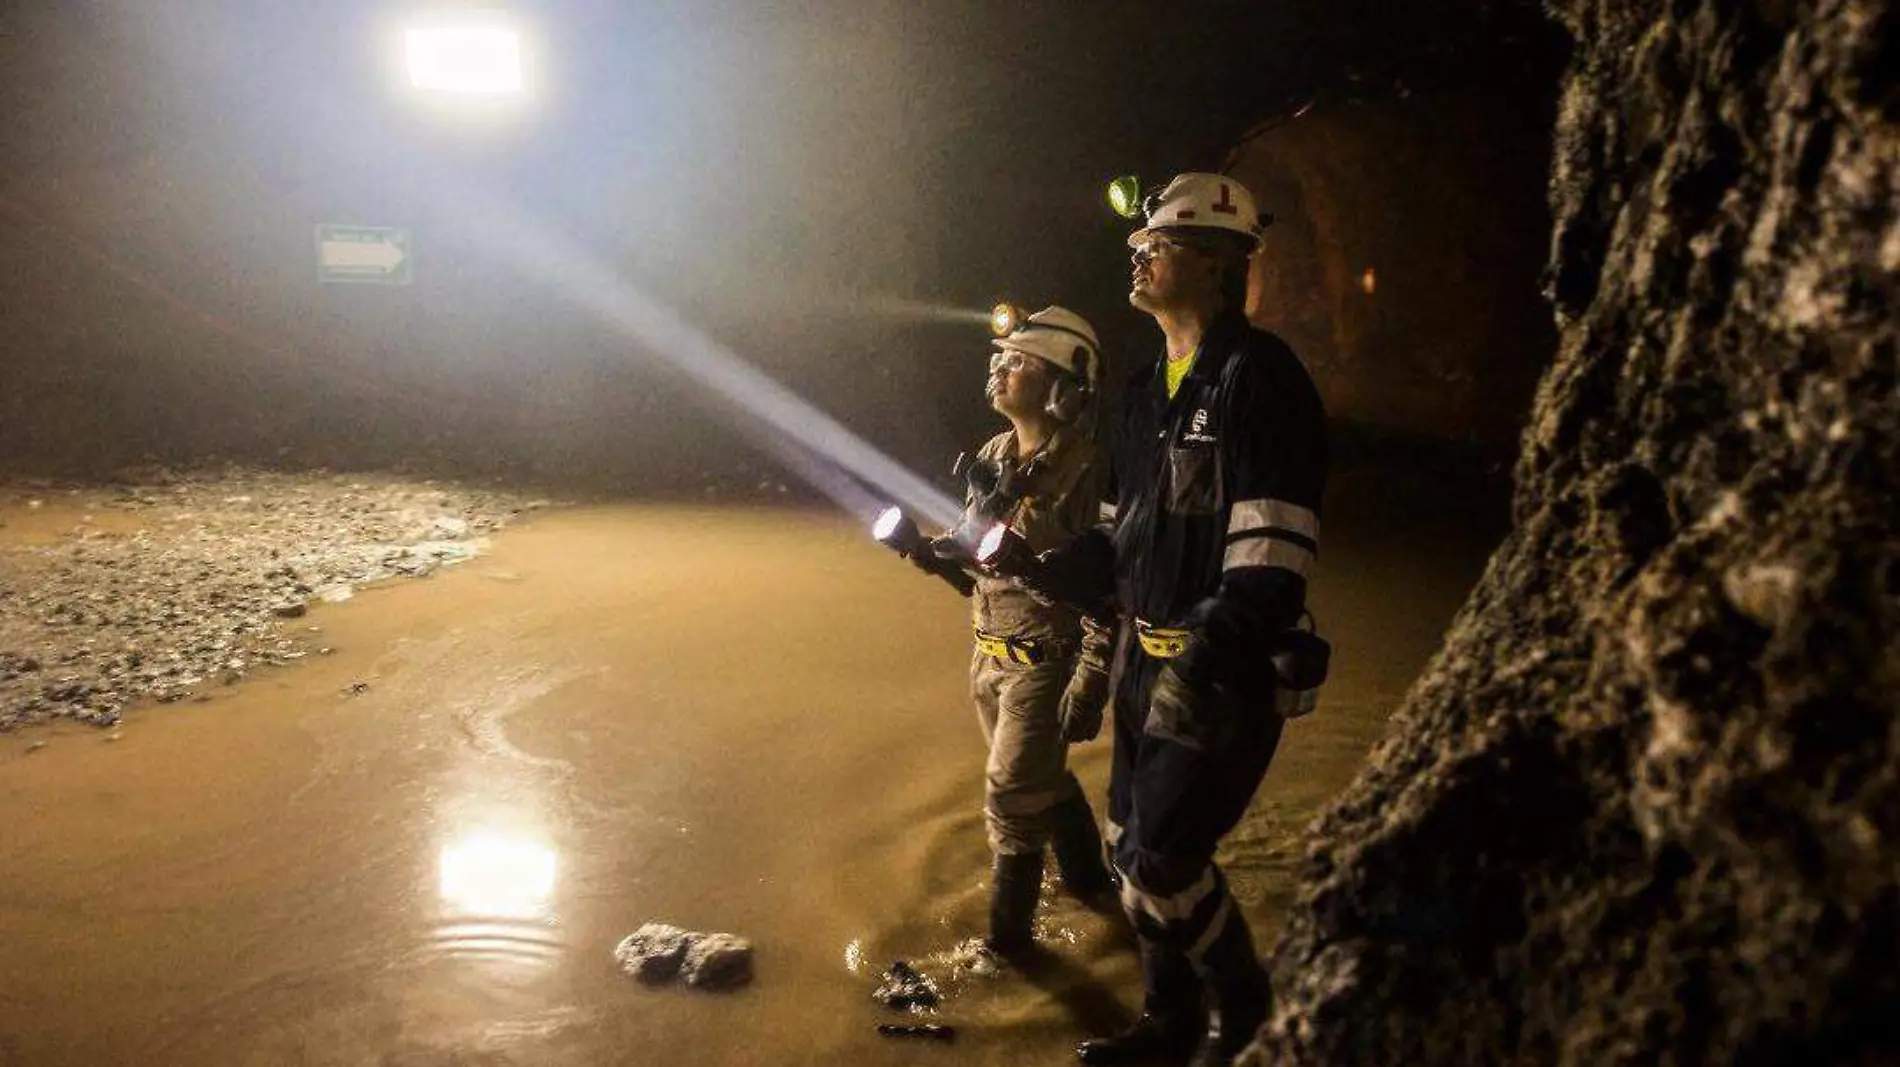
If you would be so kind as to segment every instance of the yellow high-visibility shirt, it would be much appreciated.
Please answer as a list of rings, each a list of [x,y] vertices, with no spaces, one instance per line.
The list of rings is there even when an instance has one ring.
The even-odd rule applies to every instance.
[[[1176,394],[1181,384],[1191,369],[1198,355],[1198,347],[1195,353],[1184,358],[1176,360],[1167,360],[1165,365],[1166,381],[1168,397],[1172,399]]]

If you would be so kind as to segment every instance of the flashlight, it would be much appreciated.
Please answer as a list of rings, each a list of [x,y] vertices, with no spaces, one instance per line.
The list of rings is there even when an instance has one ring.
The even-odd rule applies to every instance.
[[[1027,318],[1026,314],[1019,308],[1006,302],[998,302],[991,310],[989,321],[991,332],[998,338],[1005,337],[1019,328]]]
[[[1113,580],[1113,547],[1105,537],[1092,539],[1086,534],[1047,555],[1037,555],[1027,540],[1004,523],[998,523],[989,528],[978,542],[972,557],[980,568],[999,576],[1014,579],[1038,595],[1068,606],[1096,620],[1111,621],[1115,614]]]
[[[1141,212],[1140,182],[1137,176],[1131,174],[1116,177],[1108,184],[1106,197],[1112,211],[1125,218],[1134,219],[1138,218]]]
[[[974,555],[977,564],[1005,577],[1018,578],[1033,586],[1039,562],[1026,540],[1002,523],[997,523],[990,528],[978,542]]]
[[[953,562],[936,556],[914,521],[897,506],[892,506],[883,511],[871,527],[874,538],[923,570],[940,578],[966,597],[972,595],[975,585],[974,580]]]

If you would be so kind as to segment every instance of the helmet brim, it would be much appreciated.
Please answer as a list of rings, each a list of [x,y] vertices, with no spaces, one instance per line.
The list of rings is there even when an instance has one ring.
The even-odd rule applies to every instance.
[[[1201,233],[1225,234],[1247,239],[1251,242],[1247,251],[1256,251],[1262,246],[1262,234],[1221,226],[1202,226],[1187,224],[1174,223],[1166,226],[1150,226],[1139,229],[1130,234],[1126,242],[1127,246],[1132,249],[1137,248],[1152,235],[1187,231]]]

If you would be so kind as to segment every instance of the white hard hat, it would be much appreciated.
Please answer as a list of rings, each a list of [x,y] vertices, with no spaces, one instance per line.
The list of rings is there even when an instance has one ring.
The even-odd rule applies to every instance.
[[[1142,204],[1147,224],[1128,238],[1130,248],[1139,245],[1153,229],[1191,227],[1223,230],[1246,236],[1256,248],[1267,219],[1258,212],[1253,196],[1242,184],[1227,175],[1191,172],[1178,175],[1157,193],[1150,195]]]
[[[1067,373],[1082,378],[1093,388],[1099,373],[1099,343],[1092,327],[1082,316],[1066,308],[1051,306],[1028,316],[1021,325],[1005,336],[994,340],[991,344],[1000,349],[1018,352],[1045,360]]]

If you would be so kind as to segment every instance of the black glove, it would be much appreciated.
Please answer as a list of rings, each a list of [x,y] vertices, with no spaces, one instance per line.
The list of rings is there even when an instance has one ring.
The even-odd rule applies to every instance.
[[[1098,528],[1088,530],[1039,555],[1036,579],[1050,597],[1090,614],[1112,615],[1112,604],[1115,594],[1115,551],[1113,543],[1105,532]]]
[[[1072,744],[1092,740],[1099,734],[1109,696],[1109,674],[1105,666],[1090,658],[1079,659],[1059,702],[1059,720],[1063,741]]]
[[[1146,735],[1164,738],[1195,750],[1205,750],[1216,742],[1220,726],[1213,685],[1205,669],[1203,648],[1198,636],[1189,638],[1187,650],[1164,665],[1152,686],[1143,730]]]
[[[908,557],[911,563],[926,573],[935,574],[943,565],[943,561],[953,558],[953,554],[956,550],[955,542],[948,533],[925,541]]]

